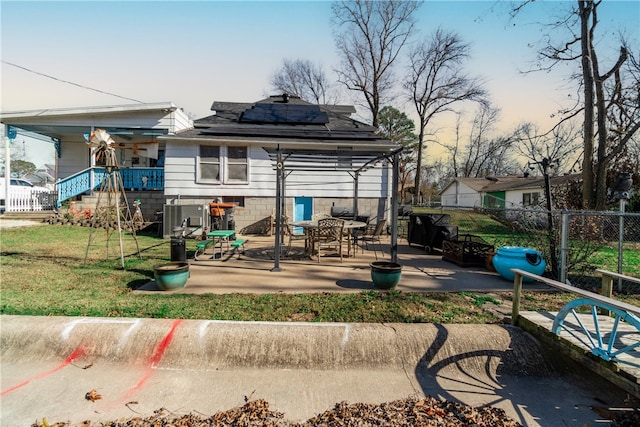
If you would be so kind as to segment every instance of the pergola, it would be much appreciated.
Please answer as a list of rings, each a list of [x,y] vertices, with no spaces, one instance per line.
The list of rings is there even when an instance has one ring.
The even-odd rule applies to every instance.
[[[277,175],[276,179],[275,212],[276,217],[275,228],[275,238],[274,265],[272,271],[281,271],[280,264],[282,240],[282,214],[285,210],[286,188],[286,179],[289,174],[296,171],[315,171],[331,173],[341,172],[349,174],[353,179],[354,183],[353,196],[353,213],[355,217],[358,213],[358,184],[360,175],[382,161],[388,161],[392,166],[392,184],[390,208],[391,243],[390,250],[392,262],[397,262],[397,231],[398,209],[399,157],[402,147],[390,149],[386,146],[375,149],[360,150],[331,148],[306,149],[289,147],[279,145],[275,147],[263,147],[269,155]]]
[[[252,103],[214,102],[211,108],[214,114],[196,121],[193,131],[181,133],[180,137],[193,140],[222,141],[260,146],[267,152],[276,175],[275,213],[276,217],[274,271],[280,271],[280,264],[282,237],[282,219],[285,206],[286,178],[295,171],[308,171],[334,173],[347,173],[354,179],[353,206],[354,216],[358,211],[358,185],[360,174],[376,166],[377,162],[388,161],[392,166],[391,200],[390,204],[392,237],[391,244],[391,259],[397,263],[397,193],[399,177],[399,154],[403,147],[381,136],[374,127],[353,119],[349,116],[357,111],[351,105],[319,105],[306,102],[295,96],[283,94]]]

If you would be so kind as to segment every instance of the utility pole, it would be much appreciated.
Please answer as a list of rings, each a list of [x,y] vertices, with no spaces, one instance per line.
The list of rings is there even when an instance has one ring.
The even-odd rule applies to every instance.
[[[551,260],[552,275],[554,279],[558,280],[559,270],[558,263],[558,259],[556,251],[556,240],[554,230],[552,208],[550,183],[549,170],[557,161],[545,157],[540,161],[529,163],[529,168],[534,169],[533,165],[539,165],[542,169],[545,185],[545,194],[547,215],[548,227],[548,234],[549,248]]]

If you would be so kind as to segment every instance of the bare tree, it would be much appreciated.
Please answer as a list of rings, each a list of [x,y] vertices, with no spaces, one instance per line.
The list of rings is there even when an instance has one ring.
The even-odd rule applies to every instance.
[[[634,80],[625,78],[622,74],[625,70],[624,64],[630,59],[629,50],[622,41],[617,57],[604,72],[596,47],[599,43],[596,39],[596,32],[598,25],[598,9],[602,4],[602,0],[576,0],[575,7],[561,20],[552,25],[569,30],[569,38],[553,43],[550,36],[546,46],[539,52],[547,65],[539,68],[547,70],[562,62],[579,61],[581,70],[579,75],[581,99],[577,108],[570,110],[563,120],[583,114],[583,150],[582,173],[583,180],[582,195],[584,208],[604,209],[606,204],[607,182],[607,174],[611,164],[640,127],[640,119],[638,112],[639,96],[625,99],[632,101],[630,105],[623,103],[624,84]],[[534,0],[528,0],[521,3],[512,10],[512,16],[519,13]],[[609,122],[613,116],[624,119],[617,128]],[[631,88],[637,94],[638,88],[632,84]]]
[[[495,125],[499,119],[500,110],[485,104],[478,111],[473,121],[468,143],[465,152],[462,168],[462,176],[469,177],[485,177],[491,175],[502,175],[507,174],[513,171],[511,167],[511,154],[513,151],[513,146],[516,141],[515,135],[493,135]]]
[[[334,35],[337,49],[341,58],[341,65],[338,71],[339,81],[352,91],[360,92],[366,101],[366,105],[371,114],[372,126],[379,127],[378,114],[393,87],[394,82],[392,72],[393,66],[406,42],[412,34],[415,23],[412,15],[421,6],[422,1],[411,1],[389,0],[382,1],[342,0],[332,4]]]
[[[513,164],[511,155],[514,150],[513,146],[517,139],[517,131],[510,135],[495,135],[494,130],[499,118],[499,110],[485,103],[478,110],[473,120],[467,143],[463,143],[463,137],[461,133],[461,127],[462,115],[458,115],[454,142],[449,144],[438,143],[448,151],[450,158],[450,171],[448,175],[462,177],[485,177],[491,175],[502,175],[514,172]]]
[[[294,60],[284,59],[281,68],[271,76],[271,85],[273,90],[298,96],[305,101],[321,104],[334,104],[338,102],[338,97],[337,92],[332,86],[322,66],[303,59],[298,59]]]
[[[464,101],[475,101],[484,102],[486,94],[479,79],[468,76],[463,71],[464,62],[468,59],[470,47],[455,33],[437,29],[432,35],[430,39],[418,45],[410,53],[410,59],[409,73],[403,84],[405,90],[416,109],[419,118],[418,137],[417,169],[421,168],[425,140],[426,128],[435,115],[448,111],[453,111],[453,106]],[[420,174],[416,174],[415,188],[420,188]]]
[[[581,144],[580,139],[580,130],[571,122],[564,122],[553,128],[550,132],[540,133],[538,127],[531,123],[525,123],[520,126],[518,132],[518,138],[519,142],[516,146],[519,153],[528,159],[533,162],[539,162],[545,158],[552,162],[556,174],[564,172],[574,172],[579,169]]]

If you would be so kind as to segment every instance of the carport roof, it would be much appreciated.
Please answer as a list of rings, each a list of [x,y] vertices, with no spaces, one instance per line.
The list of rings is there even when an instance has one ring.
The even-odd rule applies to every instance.
[[[136,125],[130,126],[124,125],[123,117],[128,117],[148,113],[166,114],[180,109],[171,102],[154,103],[118,105],[92,107],[60,108],[2,112],[0,121],[7,126],[14,126],[21,129],[54,138],[59,138],[64,135],[82,134],[91,129],[91,122],[99,119],[103,122],[112,121],[113,125],[99,125],[113,135],[123,133],[147,136],[154,136],[168,133],[166,129],[141,127]]]

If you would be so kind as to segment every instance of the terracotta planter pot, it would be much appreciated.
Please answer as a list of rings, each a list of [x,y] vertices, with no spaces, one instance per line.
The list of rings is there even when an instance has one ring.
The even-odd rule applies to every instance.
[[[496,270],[494,266],[493,265],[493,258],[495,254],[495,252],[489,252],[487,253],[486,262],[486,267],[489,271],[496,272]]]
[[[375,288],[382,289],[392,289],[396,287],[401,278],[401,272],[402,266],[396,263],[384,261],[378,261],[370,263],[371,271],[371,277]]]

